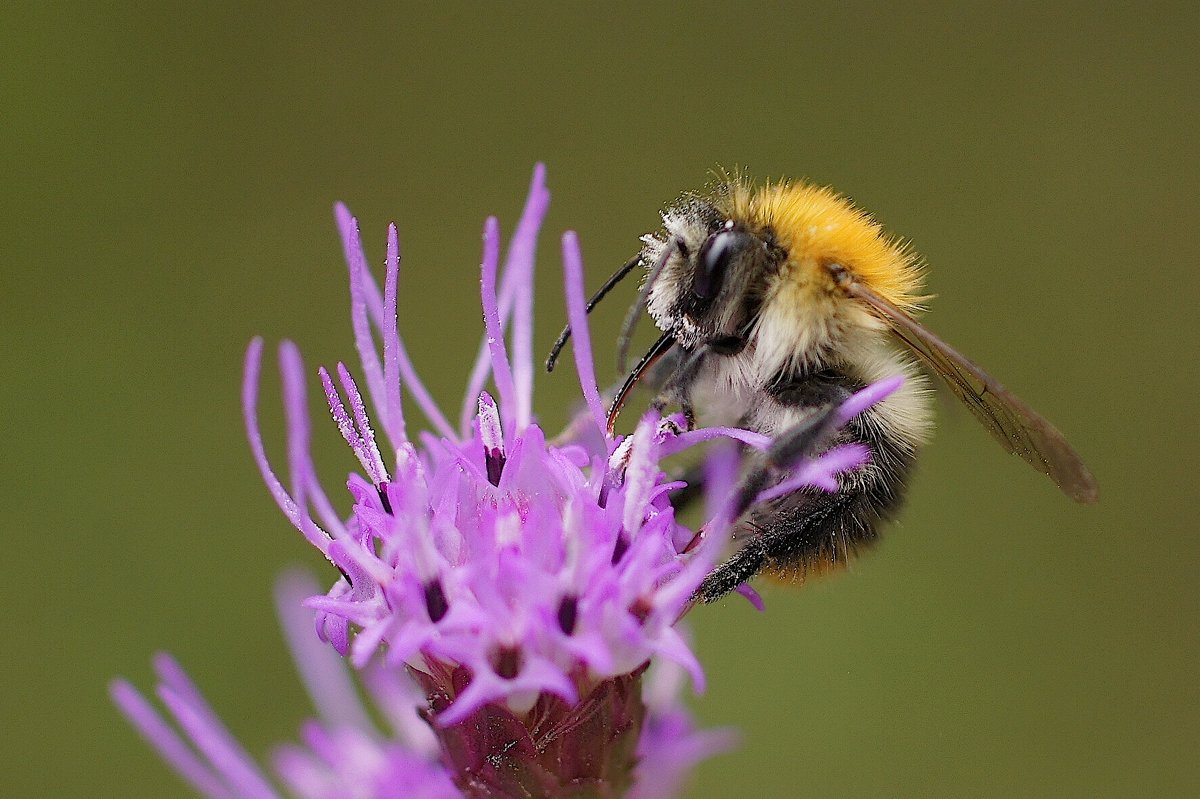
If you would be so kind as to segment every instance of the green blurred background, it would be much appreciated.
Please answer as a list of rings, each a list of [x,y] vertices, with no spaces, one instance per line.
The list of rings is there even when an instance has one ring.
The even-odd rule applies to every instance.
[[[1200,538],[1197,534],[1197,135],[1197,5],[929,5],[753,8],[724,3],[679,10],[384,5],[308,14],[286,5],[250,11],[43,5],[0,11],[0,55],[4,76],[2,348],[5,602],[0,767],[7,796],[184,795],[184,788],[111,709],[105,684],[119,673],[148,688],[152,651],[174,652],[253,753],[294,737],[308,709],[278,634],[269,596],[274,575],[291,562],[328,573],[267,497],[244,442],[237,398],[243,350],[251,335],[296,338],[312,365],[353,357],[345,272],[329,208],[341,198],[360,216],[369,251],[379,263],[387,220],[398,220],[405,252],[401,327],[427,380],[443,403],[456,404],[479,331],[476,270],[481,222],[491,212],[512,229],[535,161],[546,161],[554,200],[543,242],[538,342],[548,345],[562,320],[557,233],[579,230],[592,286],[632,253],[661,206],[719,165],[746,167],[758,176],[806,176],[849,193],[928,257],[936,300],[929,324],[1029,400],[1068,433],[1100,478],[1102,504],[1079,508],[991,442],[966,414],[946,405],[899,527],[849,574],[797,592],[769,589],[763,616],[737,600],[697,614],[696,637],[712,686],[693,706],[707,724],[740,727],[742,747],[701,767],[689,796],[1170,796],[1200,791]],[[353,465],[332,425],[315,426],[323,473],[335,485]],[[541,382],[539,405],[550,428],[561,422],[573,384],[567,373]],[[623,309],[621,299],[596,314],[597,341],[610,341]],[[283,457],[273,390],[266,393],[272,452]]]

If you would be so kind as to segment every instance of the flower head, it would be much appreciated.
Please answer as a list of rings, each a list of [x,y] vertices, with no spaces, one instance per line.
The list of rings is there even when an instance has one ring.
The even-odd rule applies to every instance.
[[[457,425],[451,423],[422,384],[398,334],[396,307],[400,256],[396,227],[388,229],[383,290],[369,273],[356,222],[340,204],[336,214],[350,270],[353,327],[362,370],[356,376],[344,363],[318,373],[333,420],[362,467],[346,481],[353,507],[342,516],[318,481],[308,449],[310,433],[303,365],[296,346],[284,341],[279,352],[288,435],[286,488],[268,461],[256,417],[263,343],[256,339],[247,352],[243,398],[250,445],[268,486],[286,517],[338,570],[331,589],[303,600],[315,615],[316,636],[298,648],[298,663],[312,662],[317,636],[360,671],[380,711],[395,722],[387,735],[372,730],[363,712],[343,716],[325,691],[313,691],[326,720],[304,728],[305,748],[286,748],[276,759],[277,770],[296,796],[527,795],[662,796],[693,761],[713,751],[716,741],[696,733],[667,688],[643,695],[642,675],[649,663],[664,664],[663,675],[684,671],[700,689],[704,673],[677,624],[723,547],[730,529],[735,460],[710,458],[708,525],[696,532],[677,521],[669,493],[682,486],[664,473],[662,459],[702,442],[725,437],[762,449],[770,440],[752,432],[721,428],[682,432],[681,421],[648,413],[627,437],[609,437],[591,359],[578,242],[571,232],[562,241],[568,316],[575,335],[575,366],[587,411],[569,436],[549,441],[533,414],[532,289],[537,235],[549,201],[539,165],[520,222],[502,260],[498,222],[490,218],[484,228],[481,281],[484,333]],[[177,768],[206,795],[275,795],[261,775],[249,780],[248,758],[231,755],[232,740],[170,660],[159,660],[160,696],[203,757],[183,744],[126,683],[114,688],[120,705]],[[803,465],[784,486],[828,485],[837,471],[862,464],[866,452],[846,446]],[[412,438],[405,421],[403,401],[415,402],[435,430]]]

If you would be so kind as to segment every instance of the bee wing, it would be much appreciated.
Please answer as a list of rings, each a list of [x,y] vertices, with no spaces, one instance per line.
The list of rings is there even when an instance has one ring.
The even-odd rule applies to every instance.
[[[1037,470],[1049,476],[1061,490],[1077,502],[1094,504],[1098,497],[1097,482],[1079,456],[1056,428],[1023,401],[907,314],[862,284],[852,281],[844,286],[849,294],[865,302],[882,314],[891,325],[894,334],[932,370],[945,380],[951,390],[1006,450],[1018,455]]]

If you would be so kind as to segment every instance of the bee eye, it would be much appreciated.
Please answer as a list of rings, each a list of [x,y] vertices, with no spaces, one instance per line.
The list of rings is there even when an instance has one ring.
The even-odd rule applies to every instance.
[[[725,229],[709,236],[699,251],[697,269],[693,279],[691,291],[699,300],[711,300],[720,290],[728,265],[742,244],[745,234],[729,229]]]

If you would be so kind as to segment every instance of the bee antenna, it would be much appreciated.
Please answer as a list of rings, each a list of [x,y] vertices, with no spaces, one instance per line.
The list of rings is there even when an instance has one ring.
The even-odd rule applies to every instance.
[[[636,302],[632,305],[624,321],[618,341],[617,362],[618,372],[624,372],[628,357],[628,351],[634,331],[645,309],[649,293],[660,276],[674,250],[678,250],[681,256],[687,257],[687,248],[682,238],[677,234],[672,236],[650,269],[645,282],[641,288]]]
[[[588,315],[603,298],[641,262],[640,252],[612,274],[587,302],[585,311]],[[560,355],[571,335],[571,328],[568,323],[564,328],[555,342],[546,361],[545,366],[547,372],[552,372]]]
[[[618,391],[609,410],[607,420],[607,428],[609,435],[613,433],[616,420],[632,389],[641,379],[645,373],[675,345],[675,340],[671,333],[664,333],[652,346],[629,374]]]

